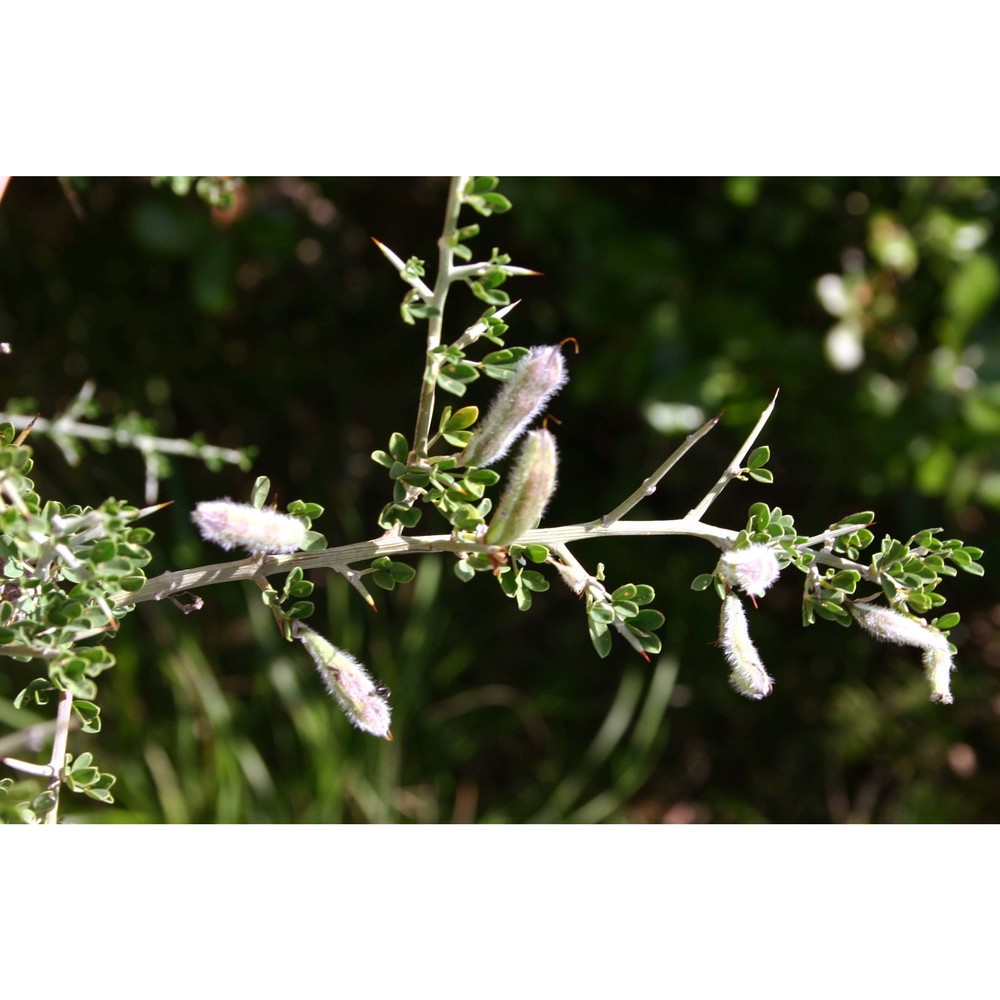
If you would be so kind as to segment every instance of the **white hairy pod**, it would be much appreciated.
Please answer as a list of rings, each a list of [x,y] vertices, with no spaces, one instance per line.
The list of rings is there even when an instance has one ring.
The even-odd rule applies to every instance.
[[[559,345],[533,347],[529,354],[524,356],[498,391],[486,416],[480,424],[462,455],[462,460],[467,467],[487,467],[505,455],[548,401],[567,381],[565,362]]]
[[[539,521],[556,487],[558,456],[554,436],[546,429],[529,432],[510,474],[507,484],[486,532],[485,541],[489,544],[506,546],[512,544]]]
[[[848,607],[852,615],[862,628],[881,641],[917,647],[924,650],[941,650],[948,651],[948,643],[946,637],[921,619],[914,618],[884,606],[861,603],[853,603]]]
[[[928,683],[931,691],[930,701],[946,704],[954,703],[950,688],[950,676],[954,666],[948,640],[944,634],[924,621],[883,606],[858,603],[850,605],[851,614],[864,629],[881,641],[916,647],[922,650],[922,658]]]
[[[745,610],[741,601],[733,594],[728,594],[723,601],[720,619],[720,644],[731,667],[730,684],[736,692],[758,701],[770,694],[773,688],[773,680],[768,674],[750,637]]]
[[[759,543],[753,543],[743,548],[730,550],[722,555],[719,561],[719,569],[721,577],[726,583],[739,589],[749,596],[762,597],[764,593],[780,576],[780,567],[774,551],[770,546]]]
[[[925,650],[923,654],[923,662],[928,683],[931,690],[930,701],[945,704],[952,704],[954,700],[950,689],[950,676],[954,666],[950,649],[933,648]]]
[[[191,516],[203,538],[228,550],[241,547],[253,555],[294,552],[305,543],[307,528],[302,521],[292,516],[269,509],[259,509],[247,504],[224,500],[200,502]]]
[[[360,663],[348,653],[336,647],[322,636],[301,622],[295,622],[293,628],[295,636],[303,645],[312,657],[327,688],[354,726],[384,739],[391,740],[390,723],[391,712],[387,699],[388,691],[375,683]]]

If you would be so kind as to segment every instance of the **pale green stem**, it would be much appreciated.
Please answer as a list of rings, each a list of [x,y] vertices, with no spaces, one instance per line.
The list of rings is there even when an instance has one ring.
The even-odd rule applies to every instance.
[[[68,736],[71,724],[73,696],[68,690],[61,693],[57,711],[56,726],[50,762],[51,774],[49,789],[55,799],[55,803],[46,816],[46,824],[53,825],[58,824],[59,799],[64,773]]]
[[[440,362],[429,353],[441,344],[445,303],[453,279],[454,249],[451,245],[451,239],[458,227],[458,220],[468,177],[458,177],[452,179],[447,202],[443,232],[438,241],[439,257],[437,274],[433,295],[429,303],[436,311],[428,320],[425,367],[410,459],[411,463],[419,462],[427,458],[427,450],[434,410],[436,381]]]

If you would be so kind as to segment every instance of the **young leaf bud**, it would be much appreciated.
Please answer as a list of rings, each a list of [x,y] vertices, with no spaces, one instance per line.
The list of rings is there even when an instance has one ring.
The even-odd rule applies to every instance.
[[[490,408],[462,455],[462,460],[467,467],[487,467],[504,456],[551,397],[560,390],[567,380],[564,359],[559,345],[533,347],[529,354],[524,356],[498,391]]]
[[[928,682],[931,689],[930,701],[946,704],[952,704],[954,700],[950,690],[950,675],[954,667],[950,650],[934,648],[925,650],[923,654],[923,661]]]
[[[883,606],[860,603],[851,603],[848,608],[858,623],[873,636],[881,641],[917,647],[928,651],[935,650],[948,652],[948,641],[942,633],[928,625],[921,619],[917,619]]]
[[[227,550],[242,547],[253,555],[293,552],[300,548],[306,539],[307,528],[302,521],[290,515],[267,509],[257,509],[251,505],[225,500],[198,503],[191,517],[204,539],[217,544]]]
[[[388,740],[392,739],[390,731],[390,708],[386,699],[387,689],[375,684],[362,665],[349,654],[335,646],[308,626],[296,621],[293,626],[294,633],[313,659],[325,684],[350,721],[358,728]]]
[[[745,610],[739,598],[729,593],[723,601],[720,620],[720,643],[731,668],[730,683],[734,690],[750,699],[759,700],[770,694],[773,688],[773,680],[767,673],[749,634]]]
[[[762,597],[764,593],[780,576],[780,568],[776,555],[770,546],[759,543],[753,543],[745,548],[731,550],[723,554],[719,562],[719,569],[723,580],[730,585],[738,588],[749,596]]]
[[[511,472],[508,482],[486,532],[485,539],[488,544],[507,546],[514,542],[538,523],[555,489],[558,459],[554,436],[546,429],[529,432]]]

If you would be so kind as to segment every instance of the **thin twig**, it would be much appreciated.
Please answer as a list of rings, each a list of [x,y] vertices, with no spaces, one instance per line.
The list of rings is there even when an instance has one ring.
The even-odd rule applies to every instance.
[[[430,352],[441,345],[444,309],[448,293],[453,280],[454,248],[452,244],[452,237],[458,226],[458,219],[468,178],[462,176],[451,179],[442,234],[438,240],[439,257],[438,268],[433,295],[429,303],[435,310],[428,320],[425,367],[410,459],[413,463],[425,459],[435,403],[436,378],[440,363]]]
[[[238,450],[209,445],[198,445],[184,439],[169,439],[143,434],[137,434],[123,429],[91,424],[61,417],[50,420],[18,414],[0,413],[0,420],[10,422],[15,429],[25,428],[34,421],[33,433],[49,436],[58,442],[60,436],[89,440],[108,441],[123,447],[134,448],[145,454],[150,453],[168,454],[205,459],[216,459],[227,463],[240,465],[246,462],[246,455]],[[70,464],[76,465],[79,460],[75,454]]]
[[[49,790],[54,797],[54,804],[46,816],[46,824],[53,825],[58,824],[58,814],[60,789],[63,781],[68,738],[72,717],[73,694],[65,690],[61,695],[57,711],[56,728],[50,760],[51,775]]]
[[[605,527],[616,522],[645,498],[653,494],[659,482],[666,474],[701,438],[715,427],[721,417],[721,413],[706,422],[702,427],[688,435],[682,443],[657,469],[653,474],[646,479],[634,493],[610,512],[601,518],[601,524]]]
[[[718,481],[700,503],[689,512],[687,517],[699,521],[714,501],[731,481],[739,476],[742,470],[742,462],[759,435],[774,408],[778,394],[777,390],[770,403],[765,409],[739,451],[735,456]]]
[[[481,320],[467,328],[454,344],[455,347],[463,350],[478,340],[481,335],[487,331],[489,325]],[[522,300],[516,300],[493,313],[493,318],[502,319],[514,309]]]

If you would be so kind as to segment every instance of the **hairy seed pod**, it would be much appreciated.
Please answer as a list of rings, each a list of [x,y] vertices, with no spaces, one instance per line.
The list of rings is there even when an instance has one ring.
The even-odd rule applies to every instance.
[[[719,567],[722,578],[729,584],[738,588],[749,596],[762,597],[764,593],[780,576],[780,567],[773,549],[766,544],[753,543],[743,548],[731,550],[725,553],[719,561]]]
[[[389,728],[391,711],[387,701],[388,689],[375,683],[360,663],[348,653],[336,647],[318,633],[300,622],[294,622],[293,629],[295,635],[312,657],[327,688],[354,726],[362,730],[388,740],[393,739]]]
[[[925,650],[922,657],[926,675],[931,690],[930,701],[945,704],[952,704],[954,700],[950,689],[950,676],[954,666],[950,650],[936,648]]]
[[[745,610],[739,598],[729,593],[723,601],[720,619],[720,643],[731,667],[730,684],[736,692],[758,701],[770,694],[773,688],[773,680],[768,674],[750,637]]]
[[[467,467],[487,467],[505,455],[552,396],[561,389],[567,380],[565,362],[559,345],[533,347],[529,354],[523,357],[507,380],[501,385],[487,414],[474,434],[462,455],[462,460]]]
[[[860,603],[853,603],[848,606],[851,614],[860,625],[873,636],[881,641],[917,647],[924,650],[939,650],[948,651],[948,642],[943,634],[920,619],[912,617],[883,606]]]
[[[228,550],[239,547],[244,548],[253,555],[294,552],[305,543],[307,528],[302,521],[290,515],[267,509],[257,509],[252,505],[225,500],[198,503],[191,517],[203,538]]]
[[[558,459],[554,436],[545,428],[528,434],[510,474],[508,482],[486,532],[485,539],[488,544],[507,546],[514,542],[538,523],[555,489]]]

